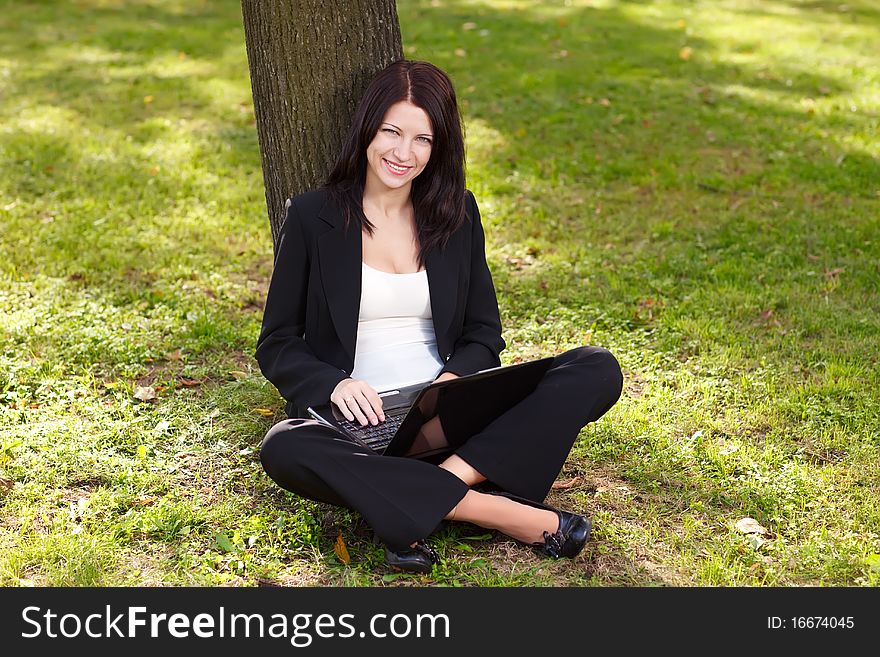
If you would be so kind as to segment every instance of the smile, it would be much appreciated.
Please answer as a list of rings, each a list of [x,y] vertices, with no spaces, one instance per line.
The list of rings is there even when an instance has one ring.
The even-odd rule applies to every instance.
[[[385,159],[383,161],[387,168],[392,174],[397,175],[403,175],[409,171],[413,167],[404,166],[400,166],[392,163]]]

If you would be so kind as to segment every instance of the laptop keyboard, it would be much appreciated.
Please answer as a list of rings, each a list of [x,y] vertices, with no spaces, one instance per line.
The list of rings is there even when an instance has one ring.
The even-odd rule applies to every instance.
[[[400,410],[385,412],[386,420],[374,426],[370,424],[363,426],[356,422],[351,422],[344,418],[338,420],[340,425],[347,431],[357,436],[373,449],[381,448],[388,445],[405,417],[408,409],[398,409]]]

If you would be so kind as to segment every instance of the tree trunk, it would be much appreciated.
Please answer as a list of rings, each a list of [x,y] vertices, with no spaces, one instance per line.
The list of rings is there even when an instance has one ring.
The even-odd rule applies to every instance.
[[[402,58],[401,36],[394,0],[242,0],[242,11],[269,218],[274,244],[284,218],[286,198],[316,187],[324,181],[335,160],[360,97],[372,77],[388,64]]]

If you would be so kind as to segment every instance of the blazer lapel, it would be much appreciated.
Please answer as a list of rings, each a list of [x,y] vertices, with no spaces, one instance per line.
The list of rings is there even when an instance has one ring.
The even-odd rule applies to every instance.
[[[332,228],[319,236],[317,241],[319,264],[326,299],[336,332],[353,365],[357,338],[357,329],[362,283],[362,237],[360,231],[353,228],[345,232],[341,212],[328,201],[317,215]],[[426,257],[426,268],[429,287],[433,321],[438,347],[446,342],[446,333],[455,312],[459,285],[460,252],[455,247],[459,242],[454,237],[444,250],[434,249]],[[441,353],[441,357],[446,361],[447,354]]]
[[[456,241],[451,239],[446,248],[441,251],[435,248],[428,255],[426,259],[426,267],[428,280],[433,321],[438,347],[445,343],[446,332],[452,320],[457,302],[459,268],[458,253],[453,247]],[[447,354],[440,353],[441,358],[446,359]]]
[[[346,231],[341,213],[332,203],[326,203],[318,216],[333,228],[318,237],[318,256],[325,297],[336,332],[353,365],[357,335],[357,321],[359,314],[362,280],[362,242],[361,233],[353,225]]]

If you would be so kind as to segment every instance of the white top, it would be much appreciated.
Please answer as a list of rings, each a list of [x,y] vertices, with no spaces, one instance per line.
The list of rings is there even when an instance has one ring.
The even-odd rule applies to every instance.
[[[437,348],[432,318],[427,271],[399,274],[380,271],[362,263],[362,287],[354,367],[351,377],[365,381],[379,392],[434,379],[444,367]]]

